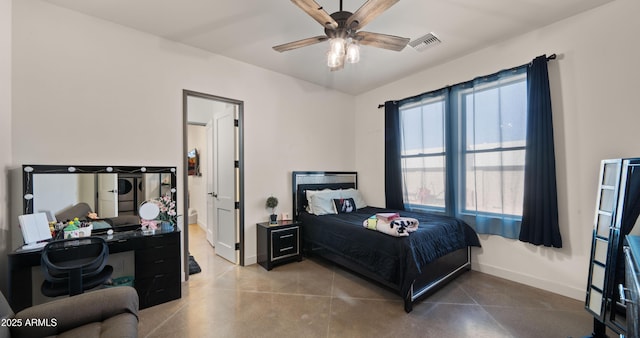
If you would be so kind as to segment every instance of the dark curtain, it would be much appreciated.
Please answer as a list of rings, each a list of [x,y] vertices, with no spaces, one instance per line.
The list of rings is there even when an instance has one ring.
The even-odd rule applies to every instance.
[[[399,118],[399,105],[397,101],[387,101],[385,104],[385,199],[386,207],[392,209],[404,210],[403,194],[402,189],[401,150],[400,119]]]
[[[527,118],[527,133],[525,163],[523,211],[521,230],[518,238],[522,241],[537,245],[562,248],[562,241],[559,229],[555,159],[552,113],[546,54],[534,59],[527,69],[527,93],[528,97]]]

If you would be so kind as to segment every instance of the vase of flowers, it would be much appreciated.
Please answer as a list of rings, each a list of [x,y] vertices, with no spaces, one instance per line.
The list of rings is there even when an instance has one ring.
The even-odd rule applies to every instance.
[[[165,195],[155,200],[159,207],[160,211],[157,219],[160,221],[160,227],[162,230],[171,231],[174,229],[176,222],[176,202],[172,200],[169,195]]]

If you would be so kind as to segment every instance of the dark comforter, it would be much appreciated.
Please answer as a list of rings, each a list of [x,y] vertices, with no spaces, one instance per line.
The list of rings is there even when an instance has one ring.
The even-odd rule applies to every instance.
[[[419,229],[406,237],[394,237],[377,231],[364,228],[362,223],[370,216],[380,212],[391,212],[395,210],[366,207],[352,213],[318,216],[303,212],[298,217],[303,223],[303,235],[307,248],[312,244],[350,261],[371,272],[379,278],[397,287],[401,296],[406,295],[413,281],[420,275],[427,264],[451,252],[470,246],[480,246],[477,233],[464,222],[455,218],[433,214],[398,211],[402,217],[414,217],[420,221]]]

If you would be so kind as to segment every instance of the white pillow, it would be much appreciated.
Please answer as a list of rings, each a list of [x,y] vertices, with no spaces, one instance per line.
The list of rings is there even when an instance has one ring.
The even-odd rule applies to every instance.
[[[321,190],[306,190],[305,192],[306,194],[306,198],[307,202],[306,211],[311,214],[313,214],[313,211],[312,206],[310,202],[311,198],[311,196],[320,191]]]
[[[354,201],[357,209],[360,209],[368,206],[358,190],[351,188],[348,189],[344,189],[340,190],[340,198],[353,198]]]
[[[308,208],[308,212],[317,215],[334,214],[336,213],[333,202],[333,198],[340,198],[341,191],[335,190],[326,189],[321,191],[307,191]]]

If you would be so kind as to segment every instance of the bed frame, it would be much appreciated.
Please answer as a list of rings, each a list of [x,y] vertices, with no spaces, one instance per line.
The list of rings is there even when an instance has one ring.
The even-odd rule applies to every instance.
[[[414,280],[408,293],[402,296],[404,300],[404,308],[407,313],[411,312],[415,302],[431,294],[458,276],[471,268],[471,261],[470,248],[468,247],[450,253],[430,263],[423,269],[423,273]],[[297,219],[299,212],[304,209],[306,200],[305,195],[306,190],[318,190],[326,188],[334,189],[345,188],[357,188],[357,172],[332,172],[310,171],[293,171],[292,176],[292,184],[294,219]],[[305,255],[310,255],[322,257],[364,277],[394,290],[399,294],[401,286],[393,284],[380,278],[374,273],[364,268],[348,258],[334,253],[321,245],[314,243],[304,242],[303,246]]]

